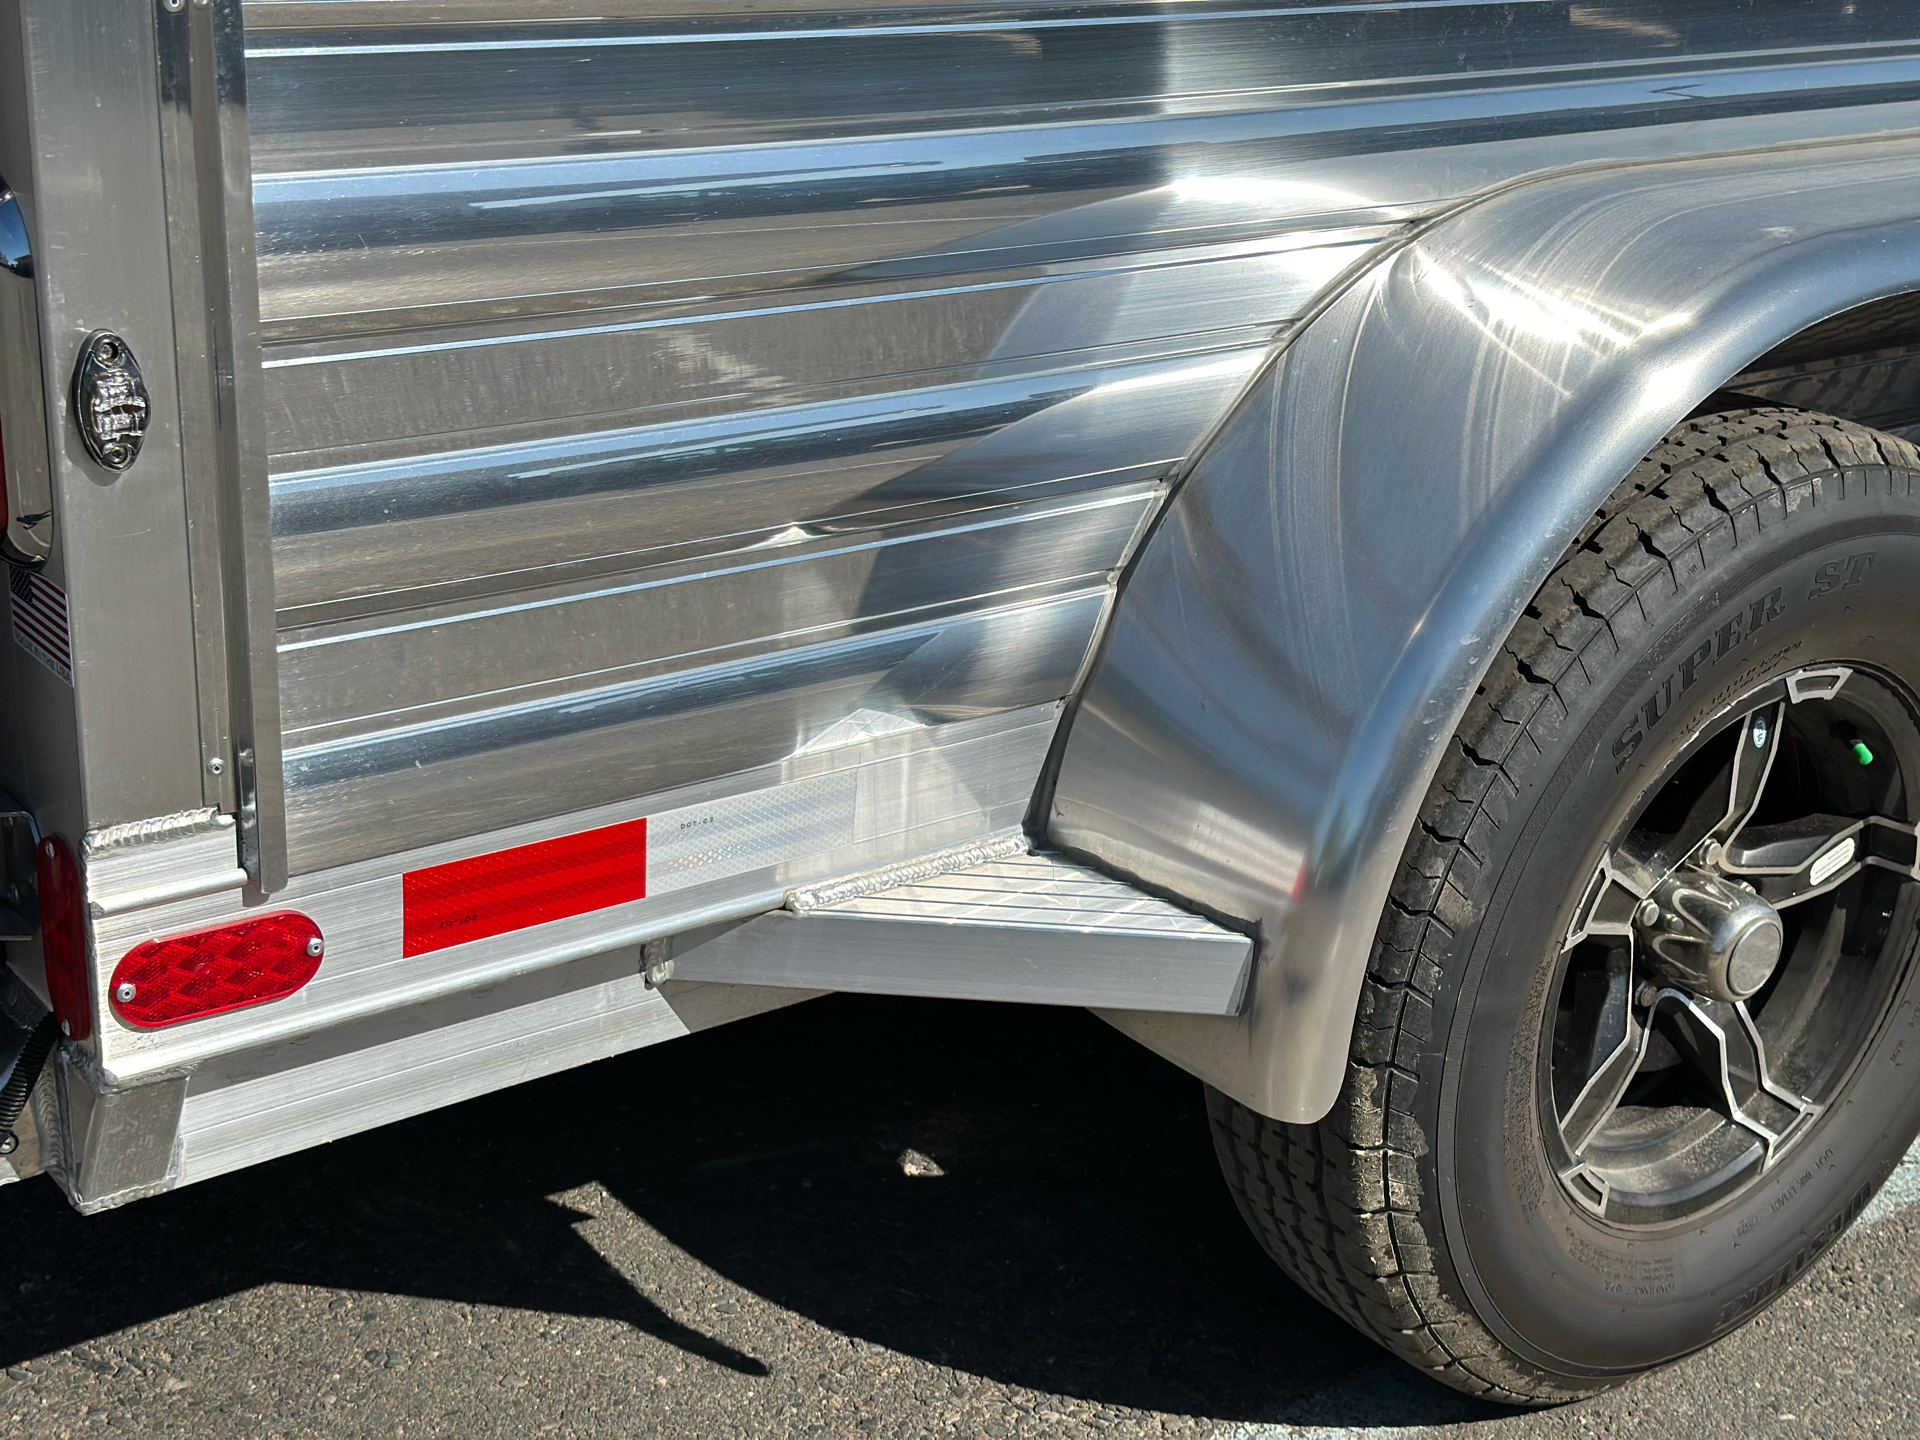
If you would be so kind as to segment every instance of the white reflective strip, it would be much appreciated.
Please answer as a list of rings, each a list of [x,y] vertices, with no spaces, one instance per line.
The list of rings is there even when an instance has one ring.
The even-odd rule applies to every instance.
[[[1814,861],[1809,874],[1809,886],[1817,887],[1851,864],[1857,849],[1856,838],[1849,836]]]

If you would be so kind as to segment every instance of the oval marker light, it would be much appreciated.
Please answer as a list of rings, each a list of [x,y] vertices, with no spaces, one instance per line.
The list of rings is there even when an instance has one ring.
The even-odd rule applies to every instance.
[[[325,945],[317,925],[305,915],[289,911],[268,914],[221,926],[142,942],[123,957],[114,971],[109,995],[116,1014],[129,1027],[155,1028],[222,1013],[282,998],[308,984],[321,963]]]

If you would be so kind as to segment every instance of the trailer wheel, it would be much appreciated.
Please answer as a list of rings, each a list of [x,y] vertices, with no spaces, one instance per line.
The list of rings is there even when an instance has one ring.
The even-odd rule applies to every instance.
[[[1279,1124],[1209,1091],[1217,1152],[1245,1219],[1289,1276],[1364,1333],[1458,1389],[1522,1405],[1568,1401],[1696,1351],[1760,1313],[1854,1221],[1920,1130],[1920,1022],[1914,962],[1920,918],[1920,454],[1907,442],[1829,417],[1770,407],[1702,415],[1681,425],[1616,489],[1543,585],[1486,678],[1426,799],[1376,936],[1340,1100],[1317,1125]]]

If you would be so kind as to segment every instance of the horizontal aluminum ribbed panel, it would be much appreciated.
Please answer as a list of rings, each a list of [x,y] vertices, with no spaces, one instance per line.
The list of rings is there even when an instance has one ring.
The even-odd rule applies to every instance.
[[[591,684],[593,689],[885,628],[897,629],[946,615],[998,610],[1104,584],[1142,525],[1159,487],[1138,485],[1043,507],[1001,508],[965,524],[935,524],[801,540],[729,557],[729,563],[689,564],[563,587],[526,590],[481,607],[457,603],[286,632],[282,640],[283,721],[291,747],[531,701]]]
[[[862,3],[828,9],[806,0],[262,0],[246,5],[246,69],[293,864],[296,872],[770,764],[882,722],[920,728],[1066,697],[1097,634],[1108,596],[1170,475],[1237,394],[1269,346],[1339,275],[1441,207],[1515,176],[1557,166],[1920,123],[1912,7],[1885,0],[1808,11],[1757,36],[1748,0],[1671,4],[1238,5]]]
[[[1088,642],[1109,599],[1103,587],[1040,604],[987,611],[755,659],[679,672],[603,691],[579,690],[544,701],[287,752],[288,795],[296,866],[303,871],[356,858],[370,834],[389,847],[480,833],[503,821],[584,808],[612,796],[645,794],[765,767],[801,771],[835,754],[855,758],[873,735],[937,742],[944,724],[1005,714],[1067,693],[1086,658]],[[1026,754],[1021,774],[1007,783],[1030,796],[1046,749],[1044,741]]]

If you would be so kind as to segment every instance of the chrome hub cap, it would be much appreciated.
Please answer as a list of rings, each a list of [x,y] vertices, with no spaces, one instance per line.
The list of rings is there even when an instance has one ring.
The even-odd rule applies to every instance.
[[[1749,885],[1713,871],[1686,864],[1653,884],[1650,895],[1636,913],[1634,940],[1645,951],[1650,971],[1672,983],[1728,1001],[1743,1001],[1761,989],[1774,970],[1782,953],[1784,931],[1776,908]]]
[[[1618,1225],[1651,1226],[1689,1220],[1764,1176],[1834,1099],[1886,1016],[1913,954],[1920,917],[1920,859],[1915,786],[1920,780],[1920,724],[1905,689],[1864,669],[1832,666],[1802,670],[1748,693],[1688,740],[1613,838],[1583,889],[1558,959],[1558,976],[1541,1048],[1541,1085],[1548,1147],[1567,1192],[1584,1208]]]

